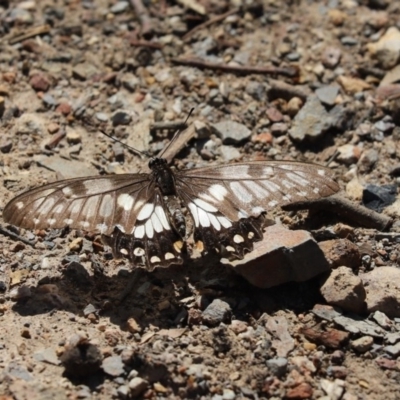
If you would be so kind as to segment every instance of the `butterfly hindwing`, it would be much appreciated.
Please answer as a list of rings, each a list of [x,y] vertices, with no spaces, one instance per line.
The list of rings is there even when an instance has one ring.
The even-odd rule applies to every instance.
[[[138,210],[136,214],[136,222],[134,228],[129,232],[124,232],[118,227],[115,228],[111,235],[103,235],[103,239],[104,243],[110,246],[116,258],[126,258],[130,260],[133,265],[143,265],[150,271],[157,267],[167,267],[171,264],[182,264],[181,254],[184,244],[181,237],[171,222],[171,218],[168,210],[158,189],[148,191],[153,194]]]

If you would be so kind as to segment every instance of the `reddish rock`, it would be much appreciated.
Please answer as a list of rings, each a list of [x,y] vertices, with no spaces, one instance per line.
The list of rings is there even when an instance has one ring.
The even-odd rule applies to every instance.
[[[283,120],[283,116],[281,112],[276,108],[275,107],[271,107],[267,109],[266,114],[269,120],[273,122],[279,122]]]
[[[62,102],[57,106],[56,111],[56,112],[60,113],[64,115],[68,115],[71,113],[72,109],[72,108],[70,104],[66,102]]]
[[[330,240],[319,243],[319,247],[323,252],[331,268],[336,268],[340,266],[345,266],[354,269],[361,265],[361,256],[358,247],[347,239],[333,239],[335,240]]]
[[[303,382],[297,386],[288,390],[286,393],[286,398],[291,399],[306,399],[311,397],[313,393],[313,390],[310,384]]]
[[[342,266],[332,270],[330,275],[323,284],[320,289],[322,295],[328,304],[340,307],[344,310],[357,313],[365,312],[365,303],[366,293],[364,287],[360,278],[354,274],[350,268]]]
[[[262,132],[254,137],[253,141],[262,143],[271,144],[273,141],[273,137],[271,133],[269,132]]]
[[[240,274],[253,285],[262,288],[267,288],[288,282],[293,281],[299,282],[308,280],[317,275],[323,272],[329,271],[329,266],[322,252],[309,232],[300,230],[294,231],[289,230],[280,225],[273,225],[265,229],[263,240],[254,244],[254,250],[246,255],[243,260],[228,261],[223,259],[222,262],[234,266],[236,270]]]
[[[346,332],[335,329],[330,329],[326,331],[320,331],[316,329],[310,328],[304,328],[299,331],[306,337],[307,341],[308,340],[315,343],[324,345],[327,347],[336,349],[341,348],[342,344],[349,340],[350,333]]]
[[[29,83],[34,90],[40,92],[45,92],[49,89],[51,85],[51,81],[50,80],[45,74],[41,73],[36,73],[30,77]]]

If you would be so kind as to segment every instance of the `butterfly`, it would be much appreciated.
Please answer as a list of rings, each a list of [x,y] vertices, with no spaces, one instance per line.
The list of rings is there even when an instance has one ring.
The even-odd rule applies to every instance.
[[[332,171],[322,166],[292,161],[257,161],[216,165],[176,171],[162,156],[166,148],[159,155],[149,159],[149,173],[127,174],[78,178],[58,181],[26,191],[12,199],[4,208],[3,215],[5,222],[27,229],[69,228],[100,233],[105,244],[111,247],[114,257],[128,259],[133,266],[141,266],[150,271],[157,267],[167,267],[172,264],[181,264],[188,247],[194,248],[202,254],[214,253],[229,259],[242,259],[245,253],[253,250],[253,243],[263,238],[264,215],[277,207],[296,202],[330,196],[339,190],[338,184],[334,181]]]

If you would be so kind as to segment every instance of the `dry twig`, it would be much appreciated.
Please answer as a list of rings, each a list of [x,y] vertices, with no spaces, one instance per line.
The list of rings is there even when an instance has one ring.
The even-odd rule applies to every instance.
[[[211,25],[224,19],[229,16],[238,12],[240,8],[235,8],[233,9],[228,11],[222,14],[216,16],[203,23],[198,25],[191,30],[183,36],[183,40],[186,41],[195,33],[202,29],[203,29]]]
[[[12,239],[17,240],[33,247],[35,246],[35,241],[30,241],[15,233],[5,228],[0,225],[0,234],[10,237]]]
[[[51,28],[50,25],[46,24],[41,26],[31,28],[24,32],[10,38],[8,42],[11,45],[18,43],[30,38],[43,34],[49,33]]]
[[[358,225],[370,228],[381,230],[381,231],[389,228],[392,222],[391,218],[385,215],[380,214],[363,206],[353,203],[337,194],[336,194],[329,197],[311,201],[300,202],[283,206],[282,209],[289,211],[295,211],[309,209],[326,210],[334,213],[349,220]]]
[[[200,59],[196,58],[172,58],[171,61],[176,64],[189,66],[196,67],[202,69],[207,69],[216,70],[233,73],[240,74],[259,74],[266,75],[273,74],[282,75],[290,77],[296,77],[298,74],[298,68],[294,67],[276,67],[272,66],[264,67],[242,66],[224,64],[220,63],[215,63],[204,61]]]

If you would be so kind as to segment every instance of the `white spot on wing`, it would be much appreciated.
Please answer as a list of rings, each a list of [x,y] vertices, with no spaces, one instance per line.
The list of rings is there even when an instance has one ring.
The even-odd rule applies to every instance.
[[[40,213],[43,214],[48,214],[53,206],[55,202],[55,199],[51,197],[44,201],[40,207]]]
[[[15,204],[16,208],[21,209],[24,207],[24,203],[21,201],[20,201]]]
[[[263,175],[272,176],[274,175],[274,171],[272,167],[271,167],[268,166],[263,168]]]
[[[268,205],[268,206],[272,208],[276,206],[278,203],[276,200],[273,200],[269,202]]]
[[[175,255],[173,253],[167,252],[165,255],[165,260],[167,260],[175,258]]]
[[[235,236],[234,234],[233,241],[238,244],[244,242],[244,238],[240,235],[236,234]]]
[[[221,225],[217,218],[212,214],[208,214],[208,216],[212,225],[213,225],[215,229],[219,231],[221,229]]]
[[[252,181],[243,181],[243,184],[250,190],[254,193],[257,198],[262,199],[266,197],[270,194],[264,187],[260,185],[256,182]]]
[[[143,220],[148,219],[153,212],[154,208],[154,205],[151,203],[146,203],[142,208],[139,213],[137,217],[137,220]]]
[[[92,195],[97,194],[101,192],[111,191],[111,190],[115,189],[115,187],[111,179],[105,178],[104,179],[98,180],[87,180],[83,182],[84,187],[85,186],[87,196],[88,195]]]
[[[247,178],[251,178],[248,173],[249,167],[248,165],[234,165],[230,166],[224,167],[219,170],[223,179],[235,179],[239,178],[242,179]]]
[[[220,201],[223,201],[225,197],[226,197],[228,193],[227,189],[223,186],[219,184],[214,184],[208,189],[211,195],[215,198]]]
[[[257,181],[261,184],[267,189],[271,192],[275,192],[280,190],[280,186],[275,183],[269,180],[260,180],[262,181]]]
[[[73,192],[71,188],[68,186],[67,186],[63,188],[62,191],[65,196],[68,197],[72,196]]]
[[[55,208],[54,206],[53,213],[59,214],[57,213],[61,213],[64,209],[64,205],[62,204],[58,204]]]
[[[157,256],[153,256],[150,258],[150,262],[152,263],[156,263],[161,261],[161,259]]]
[[[210,225],[210,219],[209,219],[207,214],[203,209],[199,208],[198,209],[198,214],[199,222],[202,227],[209,227]]]
[[[156,206],[155,209],[155,213],[158,217],[164,229],[169,230],[170,228],[170,226],[167,218],[165,212],[161,206]]]
[[[220,222],[223,227],[227,229],[231,227],[232,225],[231,221],[226,218],[227,217],[222,216],[218,216],[217,218],[219,222]]]
[[[234,194],[239,200],[240,201],[244,203],[248,203],[252,201],[253,197],[251,193],[240,183],[235,181],[230,183],[230,186]]]
[[[50,226],[51,225],[55,224],[56,220],[57,219],[51,218],[47,220],[47,222]]]
[[[212,205],[201,199],[194,199],[194,203],[199,207],[208,212],[216,212],[217,210],[217,208]]]
[[[138,247],[134,249],[133,253],[134,255],[139,257],[144,255],[145,254],[145,250],[142,248]]]
[[[188,206],[194,219],[195,225],[197,227],[199,227],[199,218],[197,206],[193,203],[189,203]]]
[[[158,217],[154,212],[151,216],[151,220],[154,230],[159,233],[160,232],[163,230],[163,226],[162,226],[161,222]]]
[[[135,238],[139,238],[139,239],[143,238],[145,233],[145,229],[144,225],[138,225],[140,226],[136,226],[133,233]]]
[[[319,174],[317,175],[324,176],[325,176],[326,172],[326,171],[322,169],[318,169],[317,173]]]
[[[310,182],[306,179],[302,177],[295,173],[291,172],[290,172],[286,174],[287,177],[295,182],[299,185],[304,186],[308,186]]]
[[[112,215],[113,209],[113,199],[111,195],[109,194],[107,194],[103,196],[99,209],[99,215],[104,218],[106,218]]]
[[[123,193],[121,194],[120,194],[117,200],[117,204],[121,207],[126,211],[131,210],[134,202],[134,198],[128,194],[127,193]]]
[[[145,222],[145,227],[146,235],[148,238],[152,238],[154,234],[154,231],[153,226],[151,220],[147,220],[146,224]]]

